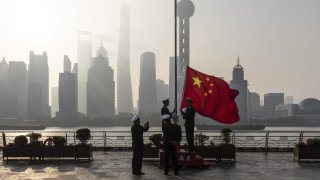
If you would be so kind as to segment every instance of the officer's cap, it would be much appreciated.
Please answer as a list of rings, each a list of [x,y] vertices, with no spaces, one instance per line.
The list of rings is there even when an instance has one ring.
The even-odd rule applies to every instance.
[[[135,114],[132,118],[131,121],[133,122],[139,119],[139,114]]]
[[[188,97],[187,100],[187,102],[193,102],[193,99]]]
[[[162,101],[163,103],[168,102],[169,102],[169,99],[169,98]]]

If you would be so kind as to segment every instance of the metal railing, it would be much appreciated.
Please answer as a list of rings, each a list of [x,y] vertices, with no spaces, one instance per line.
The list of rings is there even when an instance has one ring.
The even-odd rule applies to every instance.
[[[273,149],[292,149],[294,145],[300,142],[305,142],[309,138],[320,138],[320,131],[262,131],[252,131],[240,130],[238,131],[233,131],[231,135],[231,143],[235,145],[239,149],[259,149],[267,153],[269,151]],[[91,139],[87,142],[93,145],[91,146],[98,149],[117,148],[130,148],[132,144],[131,133],[127,131],[91,131]],[[56,136],[64,136],[66,139],[68,144],[78,144],[75,131],[33,131],[42,134],[40,141],[43,141],[49,137]],[[199,134],[201,133],[209,137],[208,141],[205,142],[205,145],[218,144],[222,142],[220,132],[219,130],[206,130],[204,131],[195,131],[195,134]],[[25,135],[32,132],[30,131],[4,131],[6,144],[13,143],[15,136],[20,135]],[[162,134],[162,131],[149,131],[144,134],[144,143],[151,143],[149,137],[154,134]],[[183,133],[181,145],[186,144],[186,139],[185,132],[181,132]],[[2,132],[0,134],[0,148],[4,145]]]

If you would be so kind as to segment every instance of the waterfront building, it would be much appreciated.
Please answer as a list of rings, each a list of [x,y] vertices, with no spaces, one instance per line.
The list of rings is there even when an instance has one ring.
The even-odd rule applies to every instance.
[[[292,96],[286,96],[284,100],[284,104],[294,104],[294,97]]]
[[[4,57],[0,63],[0,118],[5,117],[6,115],[6,111],[7,93],[7,84],[8,66],[9,66],[5,59]]]
[[[239,56],[237,60],[237,64],[233,69],[233,78],[230,83],[230,87],[239,91],[239,95],[236,98],[236,102],[239,112],[240,120],[245,121],[247,120],[247,115],[248,111],[247,109],[248,105],[247,100],[248,102],[248,84],[247,80],[244,80],[244,70],[242,66],[240,65],[240,61]]]
[[[9,64],[8,69],[6,97],[6,112],[5,116],[8,118],[16,118],[23,119],[27,118],[28,110],[28,74],[27,67],[25,63],[21,61],[16,62],[14,61],[10,61]]]
[[[77,118],[78,113],[77,104],[78,97],[77,96],[77,74],[73,73],[71,73],[71,62],[68,57],[68,56],[65,55],[64,60],[64,72],[59,74],[59,111],[56,116],[57,119],[59,119],[76,120]]]
[[[117,70],[117,110],[118,114],[125,113],[133,113],[133,107],[132,86],[131,82],[130,59],[130,10],[128,5],[123,5],[121,9],[120,16],[120,28],[118,53]]]
[[[87,112],[87,96],[87,86],[88,74],[88,70],[91,64],[92,50],[92,34],[91,32],[79,31],[78,34],[77,50],[78,66],[78,108],[80,113],[86,114]]]
[[[87,111],[88,115],[92,118],[96,118],[113,117],[115,114],[115,90],[114,73],[113,69],[109,66],[109,60],[106,54],[100,52],[107,52],[102,45],[97,52],[97,57],[93,58],[93,62],[91,66],[88,71],[87,94]]]
[[[29,61],[28,72],[29,74],[28,79],[29,77],[28,98],[28,110],[29,118],[33,119],[40,118],[46,118],[51,116],[49,104],[49,73],[48,60],[47,53],[43,51],[43,54],[37,55],[32,51],[30,52]]]
[[[299,107],[302,114],[320,114],[320,100],[313,98],[307,98],[303,100],[299,103]]]
[[[296,104],[288,104],[282,105],[284,104],[280,104],[275,107],[275,112],[276,118],[283,118],[294,117],[296,116],[299,109],[299,106]]]
[[[282,106],[284,103],[284,93],[269,93],[264,95],[264,106],[267,117],[275,117],[276,115],[275,110],[276,112],[276,106],[281,104]]]
[[[174,108],[175,94],[175,59],[174,57],[170,57],[169,60],[169,98],[170,100],[169,109],[173,109]]]
[[[152,113],[159,112],[158,108],[157,107],[157,102],[156,81],[156,71],[155,58],[155,54],[151,52],[146,52],[141,55],[140,70],[139,94],[139,112],[144,114],[148,114]]]
[[[52,87],[51,90],[51,116],[52,118],[56,116],[56,114],[59,110],[59,91],[58,87]]]
[[[258,112],[262,111],[261,110],[260,99],[260,95],[258,93],[254,92],[248,92],[248,117],[253,117],[258,116]]]
[[[160,79],[157,79],[156,82],[157,98],[157,109],[160,111],[163,106],[162,100],[163,102],[163,100],[168,98],[169,96],[169,85],[165,83],[166,82]]]

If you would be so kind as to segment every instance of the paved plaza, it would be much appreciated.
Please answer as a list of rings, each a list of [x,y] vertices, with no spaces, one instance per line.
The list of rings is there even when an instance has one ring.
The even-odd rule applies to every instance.
[[[143,162],[143,171],[147,174],[140,177],[131,175],[131,156],[132,152],[109,152],[105,156],[103,152],[94,152],[94,160],[91,162],[75,162],[72,160],[64,160],[60,161],[52,160],[48,160],[43,163],[34,162],[32,163],[27,160],[21,161],[12,161],[6,162],[0,161],[0,179],[10,180],[13,179],[36,180],[40,179],[49,180],[71,180],[75,179],[80,180],[108,179],[123,180],[140,179],[149,180],[182,179],[180,180],[202,179],[211,180],[215,179],[219,180],[236,179],[234,180],[266,179],[288,180],[297,179],[320,179],[320,162],[312,163],[293,163],[293,153],[269,153],[267,156],[260,152],[237,152],[237,162],[223,162],[218,164],[214,163],[209,169],[181,169],[181,176],[173,176],[171,171],[168,176],[162,175],[162,170],[158,168],[159,162],[153,161]]]

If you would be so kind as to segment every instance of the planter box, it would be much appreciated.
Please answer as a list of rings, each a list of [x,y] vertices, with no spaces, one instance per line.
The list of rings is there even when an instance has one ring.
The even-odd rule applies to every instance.
[[[320,159],[320,146],[308,146],[296,145],[294,148],[294,161],[300,161],[302,159]]]
[[[73,146],[54,146],[50,147],[44,146],[41,149],[42,155],[42,159],[47,158],[45,157],[49,157],[51,158],[55,157],[60,159],[61,158],[75,158],[76,154],[75,151],[75,147]]]
[[[195,146],[195,152],[202,157],[205,158],[215,159],[218,160],[219,156],[219,147],[217,146]]]
[[[236,154],[235,156],[236,149],[234,145],[232,144],[221,144],[219,150],[220,158],[219,156],[219,161],[221,161],[223,159],[234,159],[232,160],[236,161]]]
[[[28,144],[24,146],[5,146],[3,149],[3,160],[5,160],[5,157],[8,161],[9,157],[29,157],[31,161],[33,157],[34,158],[39,157],[39,159],[41,158],[41,154],[40,145],[38,144]]]
[[[19,147],[13,146],[7,146],[3,148],[3,160],[7,159],[7,161],[9,157],[29,157],[30,159],[38,157],[43,160],[45,159],[43,158],[73,158],[76,160],[80,158],[88,158],[88,160],[91,160],[93,156],[92,157],[92,152],[91,145],[87,145],[65,146],[51,146],[53,147],[45,146],[40,146],[39,144],[33,145],[35,144],[30,144],[23,146]]]
[[[143,158],[158,158],[159,156],[159,149],[156,147],[155,147],[148,145],[144,145],[143,154]]]
[[[76,159],[83,158],[88,158],[89,162],[91,160],[93,156],[92,153],[92,146],[87,144],[80,144],[75,146],[74,147],[75,153],[75,157]]]

